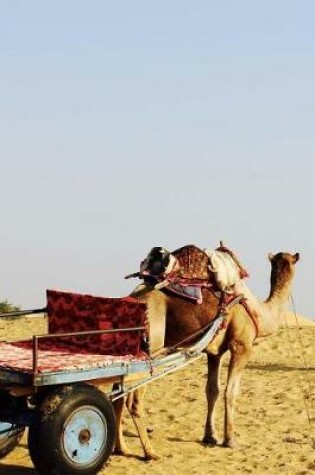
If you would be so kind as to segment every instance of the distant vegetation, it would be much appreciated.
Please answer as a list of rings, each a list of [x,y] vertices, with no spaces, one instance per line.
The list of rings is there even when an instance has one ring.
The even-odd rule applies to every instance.
[[[6,313],[20,310],[20,308],[21,307],[14,305],[6,300],[0,300],[0,313]]]

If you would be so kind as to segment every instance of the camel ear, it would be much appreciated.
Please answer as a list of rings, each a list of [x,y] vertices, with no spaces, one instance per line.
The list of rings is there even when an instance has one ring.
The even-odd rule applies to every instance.
[[[295,260],[295,264],[300,258],[300,255],[301,254],[297,253],[293,256]]]
[[[274,257],[274,253],[273,255],[270,251],[268,254],[268,258],[270,261],[271,263]]]

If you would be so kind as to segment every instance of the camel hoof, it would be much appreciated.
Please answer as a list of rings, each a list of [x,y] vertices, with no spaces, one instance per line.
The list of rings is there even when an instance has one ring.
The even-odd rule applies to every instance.
[[[151,453],[146,453],[144,457],[144,460],[148,462],[151,461],[156,461],[160,459],[160,456],[159,456],[153,452],[149,452]]]
[[[132,455],[131,451],[130,451],[127,449],[118,448],[114,448],[113,453],[113,455],[119,455],[129,457],[133,456]]]
[[[202,443],[207,445],[214,446],[218,444],[218,442],[216,438],[212,436],[206,435],[205,435],[202,440]]]
[[[233,449],[237,448],[237,444],[234,439],[227,439],[223,441],[222,446],[228,448]]]

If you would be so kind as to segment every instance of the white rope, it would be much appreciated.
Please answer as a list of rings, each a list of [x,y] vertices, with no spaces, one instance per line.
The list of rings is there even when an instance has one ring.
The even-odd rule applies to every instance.
[[[297,374],[302,393],[302,397],[307,415],[308,423],[309,442],[312,447],[315,448],[315,439],[312,438],[312,420],[311,416],[312,394],[311,388],[310,369],[308,364],[306,360],[306,354],[300,327],[299,327],[297,314],[294,300],[292,294],[290,297],[296,324],[295,328],[298,336],[298,341],[300,345],[301,350],[302,362],[306,370],[307,386],[307,390],[305,395],[304,382],[299,372]],[[292,353],[293,358],[296,360],[297,368],[298,370],[298,357],[295,352],[293,344],[293,340],[289,324],[285,315],[284,317],[286,328],[288,332],[290,348]]]

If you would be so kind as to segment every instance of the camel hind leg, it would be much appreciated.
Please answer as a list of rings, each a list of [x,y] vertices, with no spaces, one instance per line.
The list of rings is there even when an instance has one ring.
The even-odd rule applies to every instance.
[[[129,394],[126,402],[127,408],[131,416],[137,430],[142,447],[144,452],[144,456],[146,460],[156,460],[159,458],[155,452],[149,440],[146,427],[143,423],[143,403],[146,387],[144,386]]]
[[[123,416],[123,412],[126,400],[126,397],[122,397],[112,402],[115,414],[116,424],[116,431],[115,444],[114,453],[120,455],[130,456],[131,453],[126,444],[124,439],[123,432],[123,421],[122,423]]]
[[[128,394],[128,397],[120,398],[113,402],[116,420],[116,433],[115,448],[114,452],[119,455],[131,456],[131,453],[125,442],[123,434],[123,422],[122,424],[124,404],[125,404],[131,416],[137,431],[144,453],[145,460],[156,460],[158,458],[153,449],[147,434],[147,429],[143,422],[143,402],[146,388],[142,387]]]

